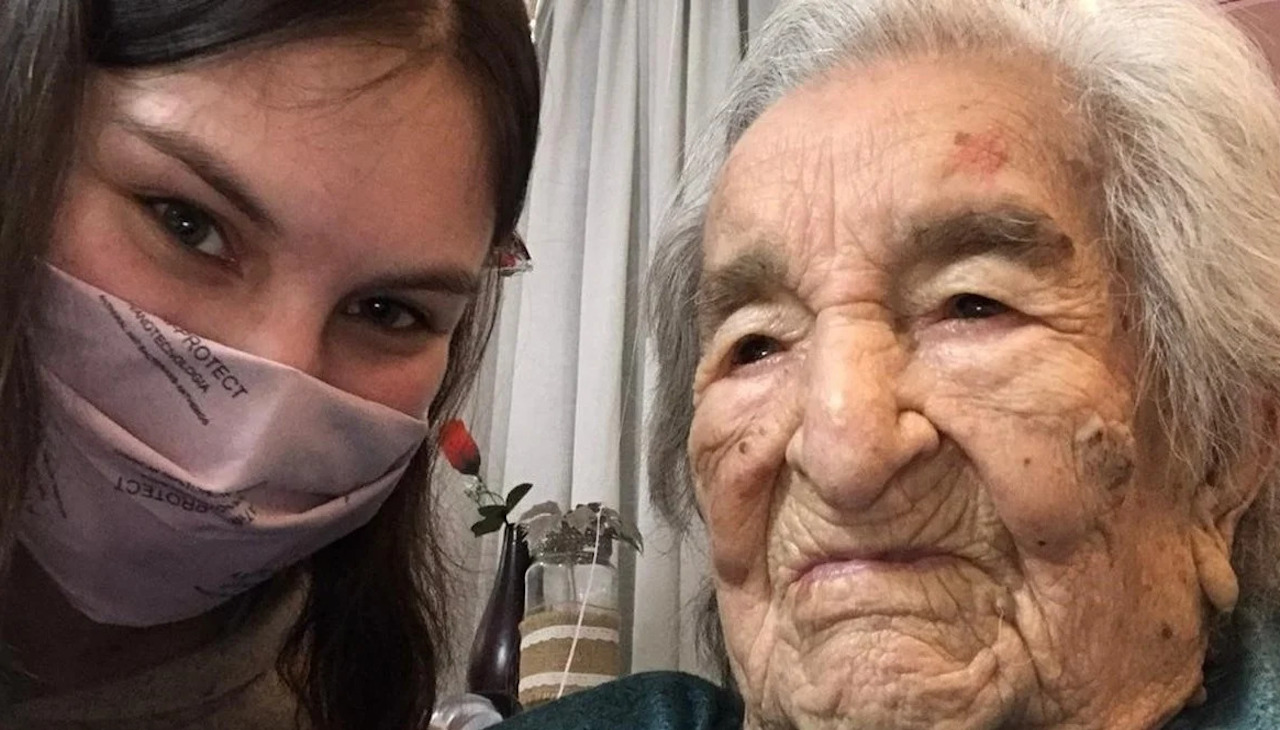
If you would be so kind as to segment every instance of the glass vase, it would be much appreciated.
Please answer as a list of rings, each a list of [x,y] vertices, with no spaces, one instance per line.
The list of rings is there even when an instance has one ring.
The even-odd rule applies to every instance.
[[[524,619],[521,624],[521,669],[519,693],[520,702],[526,708],[614,679],[620,675],[620,623],[617,571],[612,561],[612,541],[603,540],[597,552],[593,534],[570,540],[553,540],[538,547],[526,573]]]

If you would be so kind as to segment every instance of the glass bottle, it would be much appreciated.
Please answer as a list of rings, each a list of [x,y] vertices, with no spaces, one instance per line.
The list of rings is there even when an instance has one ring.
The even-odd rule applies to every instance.
[[[521,659],[520,700],[525,708],[606,682],[620,675],[620,622],[617,571],[612,561],[613,540],[603,534],[597,545],[594,527],[580,533],[565,526],[544,538],[533,550],[533,560],[526,573],[524,620],[521,624]]]
[[[468,691],[489,699],[503,717],[510,717],[518,711],[517,694],[520,673],[519,626],[524,607],[525,588],[523,583],[531,557],[520,528],[509,523],[504,527],[501,560],[490,596],[474,638],[470,654],[467,678]]]

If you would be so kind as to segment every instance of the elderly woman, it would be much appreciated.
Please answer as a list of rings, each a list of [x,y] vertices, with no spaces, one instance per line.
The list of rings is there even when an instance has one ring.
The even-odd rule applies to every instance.
[[[1258,55],[1217,11],[1188,0],[934,0],[800,0],[782,7],[755,43],[706,144],[688,170],[654,278],[661,381],[651,465],[656,500],[678,518],[696,509],[709,533],[714,583],[726,654],[745,714],[693,682],[658,682],[685,700],[640,700],[633,727],[866,728],[1280,728],[1277,453],[1280,398],[1280,102]],[[574,701],[622,708],[633,695],[625,682]],[[606,718],[559,727],[618,726],[618,709]]]

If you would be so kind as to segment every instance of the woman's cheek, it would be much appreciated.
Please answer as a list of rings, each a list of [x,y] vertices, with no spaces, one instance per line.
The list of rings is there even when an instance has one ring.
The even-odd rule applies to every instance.
[[[929,362],[933,385],[925,404],[926,416],[966,454],[1001,521],[1012,535],[1021,552],[1049,560],[1064,560],[1098,529],[1098,519],[1114,507],[1128,482],[1135,454],[1129,423],[1130,391],[1125,378],[1117,376],[1092,354],[1054,337],[1023,336],[976,349],[953,343],[944,351],[922,354]]]
[[[1000,521],[1012,536],[1020,551],[1049,560],[1066,559],[1091,530],[1093,509],[1072,468],[1071,423],[1062,418],[1021,417],[1013,415],[977,411],[971,423],[958,424],[956,439],[968,455]]]
[[[710,535],[713,562],[719,580],[730,585],[740,585],[754,577],[764,577],[767,538],[777,482],[782,473],[786,444],[796,427],[796,408],[787,402],[795,398],[781,370],[753,377],[730,377],[713,382],[702,394],[691,425],[689,447],[699,505]]]
[[[336,376],[327,378],[331,383],[347,391],[415,417],[424,417],[441,388],[449,363],[451,344],[449,338],[441,337],[430,343],[419,352],[410,357],[394,358],[372,356],[343,358],[338,366],[345,370],[340,379]]]

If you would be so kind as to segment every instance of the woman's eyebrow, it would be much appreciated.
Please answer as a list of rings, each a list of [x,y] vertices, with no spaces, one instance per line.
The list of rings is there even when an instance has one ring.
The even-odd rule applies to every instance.
[[[695,305],[701,342],[706,342],[729,316],[746,305],[771,299],[786,288],[788,279],[786,262],[775,248],[766,243],[757,243],[745,249],[728,262],[703,272],[697,288]]]
[[[902,271],[923,263],[945,263],[985,255],[994,255],[1035,271],[1058,269],[1073,259],[1076,246],[1047,213],[1023,205],[1003,203],[985,207],[913,216],[902,229],[893,267]],[[777,247],[766,242],[760,242],[747,247],[728,262],[703,272],[697,289],[695,305],[701,342],[706,342],[729,316],[746,305],[773,299],[788,288],[788,268]]]
[[[157,151],[178,161],[220,194],[251,221],[272,233],[278,233],[282,228],[262,200],[232,167],[195,136],[180,130],[153,126],[124,116],[112,120],[127,132],[138,138]]]
[[[1075,243],[1047,213],[1021,204],[1003,203],[990,206],[915,217],[907,222],[899,249],[898,266],[905,267],[924,262],[944,263],[986,255],[993,255],[1034,271],[1058,269],[1072,260],[1075,254]]]
[[[480,275],[462,268],[451,266],[399,273],[395,273],[374,278],[361,287],[366,290],[423,290],[468,297],[477,294],[481,287],[481,279]]]

